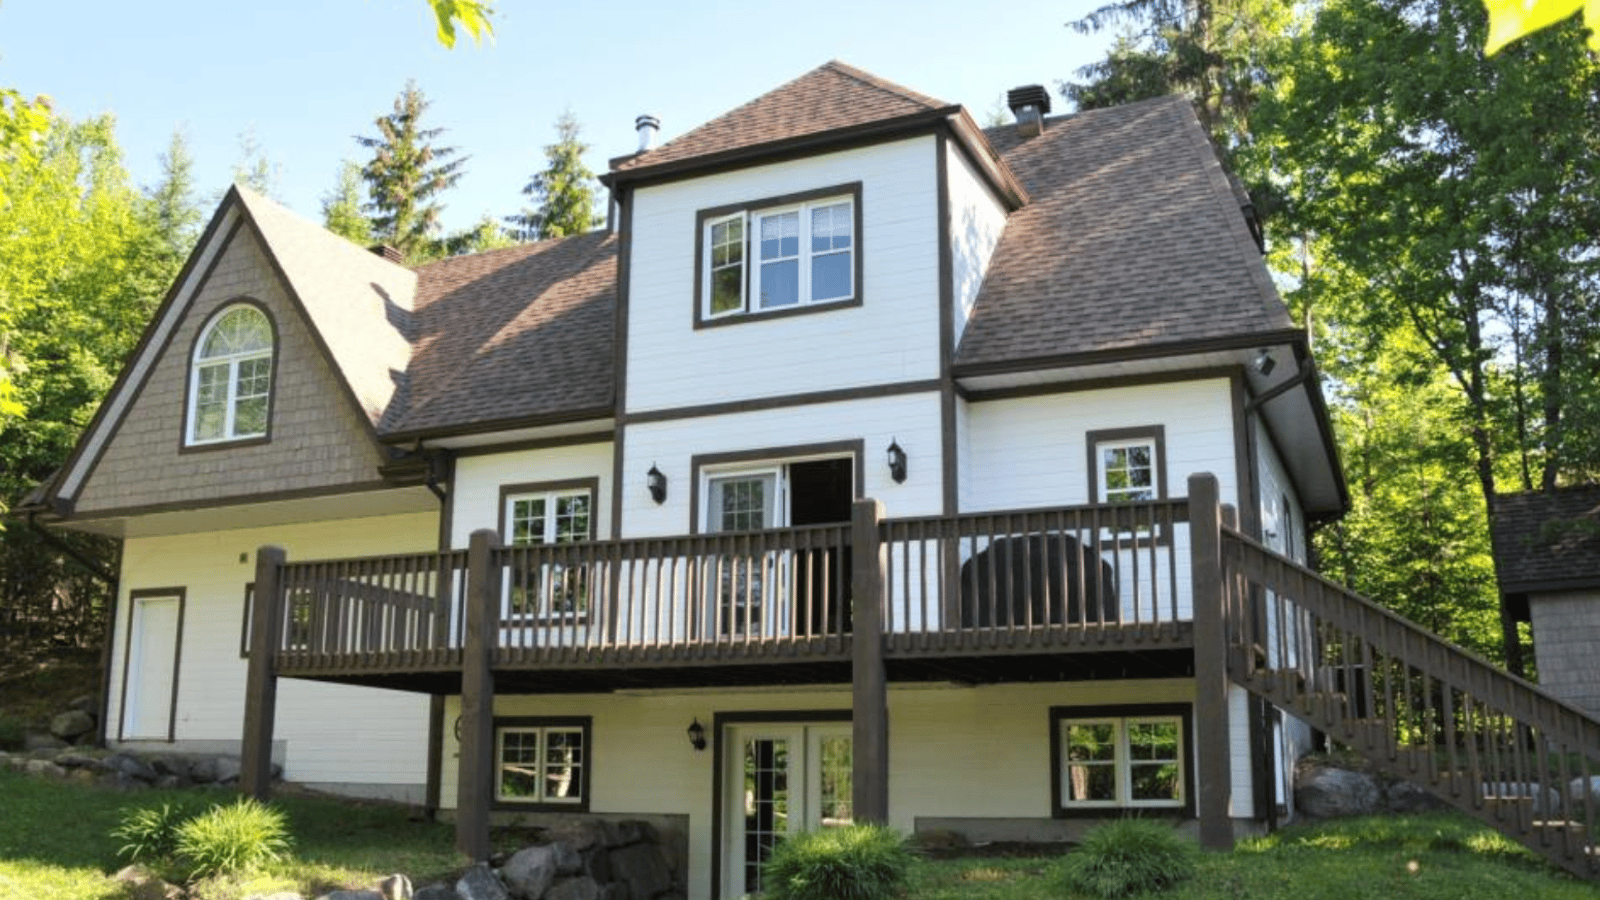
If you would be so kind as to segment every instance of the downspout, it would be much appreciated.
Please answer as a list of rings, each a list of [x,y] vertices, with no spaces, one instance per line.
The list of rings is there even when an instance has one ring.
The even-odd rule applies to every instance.
[[[114,642],[120,588],[118,576],[104,569],[95,562],[36,522],[37,511],[30,511],[25,518],[29,528],[47,544],[61,552],[95,578],[106,584],[109,596],[100,657],[101,679],[97,725],[96,746],[105,747],[107,742],[112,646]],[[117,542],[117,572],[121,569],[122,542]]]

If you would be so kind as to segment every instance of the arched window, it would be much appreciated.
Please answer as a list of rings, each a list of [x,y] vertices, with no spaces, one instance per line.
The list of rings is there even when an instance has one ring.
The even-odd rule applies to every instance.
[[[201,444],[264,436],[267,432],[273,365],[273,327],[265,313],[252,304],[236,304],[216,315],[199,336],[191,368],[187,435],[189,444]]]

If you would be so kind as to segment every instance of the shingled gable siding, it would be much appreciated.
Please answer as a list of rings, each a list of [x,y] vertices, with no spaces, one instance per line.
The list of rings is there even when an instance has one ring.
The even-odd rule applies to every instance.
[[[192,503],[256,492],[290,491],[374,480],[379,459],[372,442],[288,296],[249,227],[237,230],[207,280],[201,285],[151,373],[90,475],[76,505],[79,513],[155,504]],[[268,310],[278,331],[269,442],[247,446],[225,446],[182,452],[190,361],[197,334],[216,310],[246,296]]]
[[[1600,715],[1600,668],[1595,661],[1594,648],[1600,645],[1600,589],[1534,594],[1528,597],[1540,685],[1558,698],[1587,710],[1594,715]]]
[[[245,584],[253,580],[256,548],[270,542],[286,547],[290,559],[333,558],[431,551],[437,544],[438,517],[433,513],[414,513],[311,523],[128,539],[124,545],[121,584],[124,610],[130,590],[178,584],[187,588],[175,749],[237,752],[242,732],[247,663],[239,654]],[[287,779],[359,795],[396,797],[421,802],[426,764],[429,698],[425,695],[286,679],[280,681],[276,734]],[[113,645],[112,671],[121,672],[127,622],[122,616]],[[109,705],[109,722],[120,721],[122,693],[114,680]]]
[[[932,135],[642,188],[633,194],[631,256],[628,268],[627,412],[635,412],[937,378],[939,372],[936,141]],[[862,256],[861,304],[763,320],[760,316],[723,327],[694,329],[696,220],[698,211],[861,181],[862,228],[855,245]]]
[[[981,180],[976,172],[955,144],[947,142],[945,146],[946,166],[950,200],[950,223],[955,339],[958,344],[967,323],[994,249],[1006,224],[1006,211]]]

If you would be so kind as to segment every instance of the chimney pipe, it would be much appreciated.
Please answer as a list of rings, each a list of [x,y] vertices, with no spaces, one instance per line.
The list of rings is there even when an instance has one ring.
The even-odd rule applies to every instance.
[[[1044,116],[1052,110],[1049,94],[1042,85],[1024,85],[1008,91],[1007,98],[1008,105],[1016,118],[1019,132],[1027,139],[1041,134],[1044,126]]]
[[[660,126],[659,118],[649,114],[643,114],[636,117],[636,129],[639,135],[639,143],[638,152],[642,153],[651,149]]]

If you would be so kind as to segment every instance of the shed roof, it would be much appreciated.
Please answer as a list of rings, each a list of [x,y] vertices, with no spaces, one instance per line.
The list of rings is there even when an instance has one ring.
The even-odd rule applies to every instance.
[[[1503,594],[1518,594],[1600,586],[1600,484],[1563,488],[1554,492],[1534,492],[1497,495],[1492,537],[1498,580]]]

